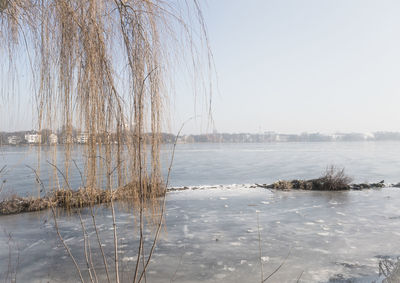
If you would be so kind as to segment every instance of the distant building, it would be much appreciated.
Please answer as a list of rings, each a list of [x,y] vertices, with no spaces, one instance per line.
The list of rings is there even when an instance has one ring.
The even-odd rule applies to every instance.
[[[192,135],[188,136],[184,135],[186,136],[181,137],[183,138],[183,142],[186,143],[194,143],[195,141],[194,137]]]
[[[25,137],[26,142],[29,144],[37,144],[41,143],[41,135],[37,134],[26,134]]]
[[[277,140],[277,133],[276,133],[273,131],[268,131],[264,132],[264,142],[276,142]]]
[[[184,143],[185,143],[185,136],[181,136],[179,137],[178,137],[176,142],[179,144]]]
[[[49,135],[49,144],[57,144],[58,142],[58,136],[55,134],[53,133]]]
[[[61,139],[61,142],[64,144],[70,144],[74,143],[75,140],[72,135],[63,135]]]
[[[375,140],[375,136],[374,133],[365,133],[364,135],[364,139],[367,140]]]
[[[77,143],[81,144],[85,144],[87,143],[89,138],[89,134],[86,132],[81,132],[81,133],[77,135],[76,139]]]
[[[16,145],[20,143],[21,143],[22,139],[21,141],[21,137],[13,135],[14,136],[9,136],[8,139],[8,144],[12,145]]]
[[[276,141],[279,142],[287,142],[288,140],[287,135],[279,134],[277,134],[276,137]]]

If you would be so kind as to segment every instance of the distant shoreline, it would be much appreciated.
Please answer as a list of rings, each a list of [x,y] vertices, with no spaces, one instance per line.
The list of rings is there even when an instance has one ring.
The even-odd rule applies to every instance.
[[[362,133],[337,133],[331,134],[313,133],[291,134],[284,134],[273,132],[266,132],[262,133],[223,133],[201,134],[195,135],[193,134],[178,136],[177,143],[269,143],[300,142],[354,142],[373,141],[377,142],[386,141],[400,141],[400,132],[384,132]],[[101,141],[101,135],[92,138],[87,132],[75,131],[73,135],[67,137],[64,132],[60,132],[54,133],[48,129],[42,131],[0,132],[0,145],[36,145],[40,144],[44,145],[61,144],[87,144],[89,139],[94,138]],[[176,138],[176,134],[166,133],[158,134],[161,141],[166,144],[175,142]],[[116,139],[115,133],[109,133],[112,144],[125,139],[124,134],[120,139]],[[149,138],[153,135],[150,133],[144,133]]]
[[[266,141],[262,142],[254,141],[237,141],[231,142],[233,141],[219,142],[212,141],[194,142],[184,142],[180,141],[176,143],[179,145],[186,144],[291,144],[302,143],[307,144],[330,143],[334,144],[335,143],[375,143],[396,142],[400,142],[400,140],[351,140],[349,141],[269,141],[271,142]],[[0,148],[5,146],[14,147],[46,147],[63,146],[68,145],[63,143],[51,144],[29,144],[25,143],[15,144],[9,144],[0,144]],[[73,143],[72,146],[86,146],[86,143]],[[161,142],[165,145],[170,145],[175,144],[172,142]],[[122,144],[126,146],[126,143]],[[117,145],[116,143],[112,145]]]

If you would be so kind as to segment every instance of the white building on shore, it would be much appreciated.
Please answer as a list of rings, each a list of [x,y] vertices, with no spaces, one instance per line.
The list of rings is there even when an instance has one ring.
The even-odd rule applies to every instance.
[[[29,144],[37,144],[41,143],[41,135],[37,134],[26,134],[25,137],[26,142]]]
[[[16,145],[20,143],[21,143],[21,138],[18,136],[12,135],[14,136],[9,136],[8,139],[8,144],[12,145]]]
[[[86,132],[81,132],[81,133],[77,135],[76,139],[77,143],[81,144],[85,144],[87,143],[89,138],[89,134]]]
[[[53,133],[49,135],[49,144],[53,145],[58,143],[58,136],[55,134]]]

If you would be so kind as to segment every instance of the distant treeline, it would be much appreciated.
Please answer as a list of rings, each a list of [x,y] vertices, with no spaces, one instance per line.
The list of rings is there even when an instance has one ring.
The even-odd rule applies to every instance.
[[[340,142],[351,141],[400,141],[400,132],[377,132],[365,134],[363,133],[337,133],[328,135],[319,133],[285,134],[281,134],[273,132],[267,132],[265,133],[252,134],[250,133],[221,133],[190,135],[183,135],[178,138],[178,143],[257,143],[280,142],[325,142],[336,141]],[[6,132],[0,132],[0,144],[26,144],[33,143],[26,139],[27,135],[40,135],[40,143],[44,144],[59,143],[57,144],[74,143],[83,144],[88,142],[90,135],[86,132],[73,129],[70,135],[67,135],[65,131],[61,130],[54,132],[46,129],[41,131],[28,131]],[[106,134],[98,134],[95,141],[101,143],[108,141],[115,143],[120,142],[124,144],[126,139],[122,136],[118,142],[116,133],[110,133]],[[151,133],[147,133],[144,138],[149,141],[153,138],[160,139],[162,143],[173,143],[176,137],[174,134],[162,133],[154,137]],[[125,135],[132,134],[127,132]],[[53,141],[56,136],[56,142]]]

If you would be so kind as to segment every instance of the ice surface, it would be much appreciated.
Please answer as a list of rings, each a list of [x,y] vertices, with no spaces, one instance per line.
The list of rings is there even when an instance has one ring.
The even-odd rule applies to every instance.
[[[387,258],[395,258],[400,255],[400,212],[400,189],[391,188],[380,190],[332,192],[292,191],[287,192],[266,190],[245,185],[218,186],[170,192],[167,196],[166,226],[162,233],[147,273],[147,282],[259,282],[261,274],[259,248],[261,242],[261,260],[265,277],[272,272],[287,258],[281,269],[271,278],[270,282],[295,282],[301,273],[301,282],[347,282],[370,282],[381,279],[377,273],[380,260]],[[49,211],[0,217],[0,229],[7,232],[0,234],[0,279],[4,278],[10,264],[14,269],[19,255],[17,277],[19,282],[74,282],[78,279],[72,263],[57,237]],[[131,282],[137,254],[138,240],[137,217],[120,208],[117,215],[122,281]],[[78,216],[73,214],[59,216],[60,231],[80,265],[84,276],[88,277],[84,259],[82,233]],[[96,214],[100,234],[110,268],[112,269],[113,251],[112,225],[109,208],[99,207]],[[89,215],[83,210],[83,216],[93,251],[93,258],[98,274],[102,279],[102,261]],[[151,244],[152,227],[148,225],[145,234],[145,253],[148,254]],[[9,261],[9,233],[15,244]]]

